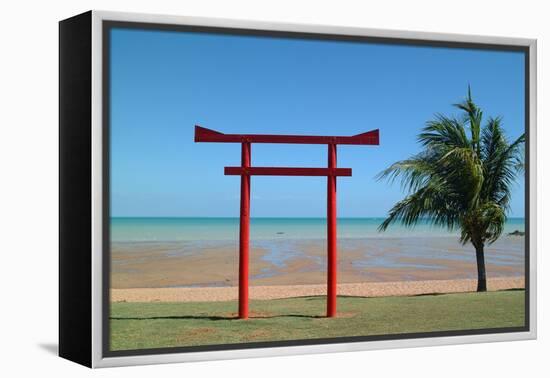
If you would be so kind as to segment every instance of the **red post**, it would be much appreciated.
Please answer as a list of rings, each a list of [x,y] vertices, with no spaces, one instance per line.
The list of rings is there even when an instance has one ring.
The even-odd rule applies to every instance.
[[[250,175],[244,173],[241,177],[240,219],[239,261],[239,318],[244,319],[248,319],[248,289],[249,267],[249,236],[250,214]],[[248,168],[251,164],[251,146],[250,142],[243,142],[241,154],[241,167]]]
[[[328,246],[327,263],[328,270],[327,275],[327,317],[335,317],[337,304],[337,233],[336,180],[337,176],[327,176],[327,248]],[[329,169],[335,169],[337,164],[337,157],[336,144],[328,144],[328,165]]]

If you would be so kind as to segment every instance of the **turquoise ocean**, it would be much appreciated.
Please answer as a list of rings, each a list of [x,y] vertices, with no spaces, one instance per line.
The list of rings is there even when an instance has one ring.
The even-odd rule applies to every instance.
[[[171,218],[149,217],[112,217],[111,222],[111,242],[161,242],[184,241],[232,241],[238,239],[239,225],[239,218],[211,218],[191,217]],[[458,235],[458,231],[450,232],[443,228],[432,226],[428,220],[423,220],[413,227],[405,227],[399,224],[392,225],[384,232],[379,232],[378,227],[385,218],[338,218],[338,238],[345,239],[380,238],[441,237]],[[322,239],[326,238],[326,218],[251,218],[251,240],[277,240]],[[517,230],[523,232],[525,228],[525,218],[509,218],[505,226],[504,235]]]
[[[384,218],[338,218],[338,247],[344,260],[355,253],[353,260],[347,261],[356,273],[365,274],[369,280],[417,280],[432,276],[436,279],[475,278],[475,255],[470,244],[460,245],[457,231],[450,232],[442,228],[432,226],[427,219],[410,228],[398,224],[392,225],[384,233],[377,230]],[[158,277],[155,282],[142,283],[138,278],[139,285],[164,287],[167,277],[156,270],[154,262],[170,259],[185,259],[200,255],[205,251],[235,254],[238,249],[239,231],[239,218],[134,218],[111,218],[111,236],[113,259],[112,272],[143,277]],[[326,218],[251,218],[251,246],[268,266],[250,277],[256,282],[279,277],[284,283],[288,265],[295,261],[300,261],[303,273],[327,270],[323,255],[315,252],[326,248]],[[524,218],[510,218],[507,222],[502,237],[486,248],[486,260],[493,276],[520,276],[524,274],[525,246],[523,237],[507,236],[511,232],[525,230]],[[231,284],[214,274],[209,275],[206,270],[200,282],[191,282],[183,275],[175,275],[169,285],[178,287],[226,286]],[[382,269],[385,273],[375,273],[376,269]]]

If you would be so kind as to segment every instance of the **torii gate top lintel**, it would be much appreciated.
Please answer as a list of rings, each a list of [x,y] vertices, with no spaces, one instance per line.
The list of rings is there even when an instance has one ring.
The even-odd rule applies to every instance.
[[[258,134],[227,134],[223,133],[196,125],[195,128],[195,142],[243,143],[247,142],[252,143],[273,143],[296,144],[332,144],[355,145],[379,145],[379,130],[377,129],[351,136],[322,136],[300,135],[280,135]]]
[[[239,317],[243,319],[248,318],[248,296],[250,201],[250,177],[254,175],[283,176],[327,176],[327,317],[336,317],[337,283],[337,267],[336,180],[337,176],[352,176],[351,168],[337,168],[337,145],[379,145],[379,129],[351,136],[278,135],[258,134],[227,134],[195,125],[195,142],[241,143],[241,167],[225,167],[225,175],[241,175],[240,218],[239,247]],[[251,165],[251,143],[317,144],[326,144],[328,148],[328,163],[326,168],[272,167],[255,167]]]

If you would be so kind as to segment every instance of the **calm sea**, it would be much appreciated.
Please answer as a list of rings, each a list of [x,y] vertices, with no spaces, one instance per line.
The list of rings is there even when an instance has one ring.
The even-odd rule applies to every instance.
[[[239,218],[201,218],[197,217],[175,218],[116,217],[111,219],[111,240],[117,242],[164,241],[211,241],[238,240]],[[292,239],[326,239],[326,218],[251,218],[251,240]],[[384,218],[338,218],[338,238],[356,238],[417,237],[425,237],[450,236],[459,232],[451,233],[444,229],[431,226],[427,220],[422,221],[412,228],[407,228],[398,224],[392,225],[385,232],[381,233],[376,230]],[[524,218],[509,218],[506,224],[504,234],[517,230],[524,231],[525,227]]]

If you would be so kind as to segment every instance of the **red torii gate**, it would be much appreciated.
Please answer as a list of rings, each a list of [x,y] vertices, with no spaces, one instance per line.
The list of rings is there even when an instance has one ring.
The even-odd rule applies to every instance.
[[[352,168],[337,168],[337,145],[379,145],[379,129],[352,136],[311,136],[301,135],[225,134],[195,125],[195,142],[241,143],[241,167],[225,167],[224,175],[241,175],[240,218],[239,262],[239,318],[244,319],[248,318],[249,239],[250,211],[250,176],[255,175],[280,176],[327,176],[327,245],[328,249],[327,268],[327,317],[336,317],[337,279],[337,243],[336,198],[336,176],[352,176]],[[328,148],[328,168],[268,167],[251,167],[251,143],[319,144],[326,144]]]

